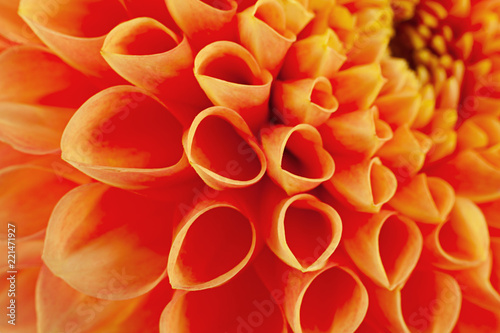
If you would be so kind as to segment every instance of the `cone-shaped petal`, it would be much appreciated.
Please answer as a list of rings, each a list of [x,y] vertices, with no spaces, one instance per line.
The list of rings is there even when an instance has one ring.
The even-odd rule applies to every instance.
[[[424,134],[418,131],[410,129],[407,125],[403,125],[395,130],[393,138],[384,144],[384,145],[377,153],[377,155],[385,165],[389,167],[398,177],[413,177],[423,166],[425,161],[426,155],[432,147],[432,140]]]
[[[284,191],[275,188],[266,188],[261,216],[268,246],[282,261],[294,268],[304,272],[316,270],[323,268],[337,247],[342,234],[342,221],[336,210],[309,194],[300,194],[290,197],[286,197]]]
[[[470,200],[457,195],[454,206],[450,213],[448,221],[438,226],[430,235],[426,236],[425,243],[426,250],[430,252],[431,260],[435,266],[445,269],[462,269],[475,266],[486,260],[488,255],[490,242],[487,223],[481,210]]]
[[[318,127],[324,141],[325,148],[332,154],[337,154],[358,155],[370,157],[386,142],[392,138],[393,133],[388,124],[376,117],[377,112],[376,108],[371,108],[367,110],[361,110],[332,116],[323,126]]]
[[[436,333],[445,332],[451,332],[457,321],[460,311],[462,296],[459,285],[455,279],[449,275],[436,271],[415,271],[403,288],[390,291],[386,289],[373,286],[370,290],[370,317],[375,318],[378,323],[384,327],[384,331],[409,333],[414,332]]]
[[[193,174],[182,148],[182,126],[170,112],[161,103],[141,89],[130,86],[116,86],[100,92],[84,103],[71,119],[63,134],[61,142],[62,157],[78,169],[94,178],[117,187],[130,188],[140,188],[182,180],[183,175]]]
[[[396,178],[392,172],[380,162],[379,158],[372,158],[356,163],[345,160],[337,163],[337,170],[335,174],[329,181],[325,182],[325,186],[328,190],[336,199],[360,212],[366,212],[375,213],[380,211],[381,207],[391,199],[396,191],[397,186],[397,182]]]
[[[384,210],[372,216],[361,215],[355,220],[350,220],[343,237],[345,249],[358,268],[378,285],[390,290],[403,285],[409,277],[418,262],[422,248],[422,236],[414,221],[390,211]]]
[[[323,182],[331,178],[335,169],[335,165],[333,160],[329,153],[324,150],[321,137],[318,131],[312,126],[306,124],[302,124],[294,127],[280,126],[276,126],[272,128],[265,128],[261,130],[261,137],[263,150],[266,155],[268,163],[268,167],[267,171],[270,177],[278,184],[290,195],[310,190],[316,187]]]
[[[160,324],[160,333],[190,333],[223,332],[287,333],[287,324],[280,307],[280,298],[275,298],[276,293],[268,291],[253,269],[249,268],[220,287],[199,291],[187,291],[177,290],[171,302],[167,305],[162,314]]]
[[[101,52],[104,58],[112,68],[124,78],[135,85],[145,89],[154,94],[174,112],[178,118],[188,125],[200,109],[211,105],[209,101],[197,83],[192,70],[194,59],[190,46],[186,37],[181,39],[173,32],[159,22],[152,19],[143,17],[134,19],[120,24],[113,29],[107,36]]]
[[[193,167],[206,184],[215,189],[238,188],[249,186],[259,181],[265,173],[267,164],[265,157],[256,140],[242,117],[233,110],[223,107],[211,107],[198,114],[184,136],[183,143],[188,160]]]
[[[332,262],[319,271],[303,273],[286,265],[273,255],[269,250],[265,249],[258,258],[256,264],[257,271],[268,288],[281,296],[283,309],[293,332],[299,333],[314,332],[354,332],[365,316],[368,306],[368,296],[365,288],[356,274],[348,267]]]
[[[101,298],[97,298],[83,294],[74,289],[61,279],[53,275],[47,267],[42,267],[36,288],[36,302],[38,329],[42,332],[53,332],[74,331],[102,333],[137,332],[158,332],[158,324],[163,307],[171,299],[173,292],[166,282],[155,288],[152,292],[139,297],[128,300],[106,300],[106,295],[120,289],[126,288],[128,281],[119,275],[108,280],[108,284],[101,290]]]
[[[457,145],[460,150],[488,147],[493,146],[500,143],[500,121],[495,117],[491,115],[477,115],[465,121],[460,127],[457,132],[458,137],[457,140]]]
[[[394,209],[418,222],[436,224],[444,222],[447,218],[455,202],[455,193],[452,187],[442,179],[434,177],[428,177],[424,174],[419,174],[411,179],[408,183],[401,185],[389,204]]]
[[[49,0],[21,0],[19,9],[19,13],[41,40],[66,62],[83,73],[105,80],[104,84],[121,82],[120,78],[114,73],[101,56],[100,52],[105,36],[114,26],[127,18],[127,14],[123,5],[117,0],[106,0],[102,1],[90,0],[73,0],[62,3]]]
[[[346,60],[345,56],[342,52],[338,38],[333,30],[329,29],[323,34],[319,35],[313,35],[298,41],[293,44],[286,55],[280,75],[281,79],[285,80],[309,78],[313,78],[321,76],[328,78],[332,78],[337,72]]]
[[[241,44],[252,53],[261,67],[266,69],[273,73],[277,73],[289,48],[296,39],[294,33],[287,29],[287,22],[286,11],[280,0],[258,0],[255,5],[238,14],[238,25]]]
[[[168,254],[172,235],[171,224],[173,213],[166,203],[152,201],[141,196],[96,183],[81,186],[67,193],[56,206],[51,217],[47,231],[43,256],[43,260],[52,272],[78,291],[93,297],[111,300],[121,300],[140,296],[154,288],[165,276]],[[120,278],[124,286],[108,291],[110,282]],[[104,295],[101,290],[108,290]]]
[[[219,197],[216,201],[202,201],[186,214],[175,228],[173,242],[168,261],[168,276],[173,289],[200,290],[216,287],[230,280],[242,270],[249,262],[255,250],[257,241],[256,231],[254,223],[243,211],[233,204]]]
[[[233,42],[219,41],[206,46],[198,53],[195,59],[194,73],[198,82],[210,100],[217,106],[225,106],[239,112],[252,129],[261,125],[268,118],[268,102],[272,80],[271,74],[267,71],[261,69],[253,56],[242,46]]]
[[[416,94],[413,92],[402,92],[395,94],[384,95],[384,96],[377,98],[374,104],[378,107],[380,114],[380,118],[392,125],[397,126],[401,126],[406,125],[411,126],[417,117],[421,104],[422,99],[420,95]]]
[[[285,124],[293,126],[302,123],[306,123],[316,127],[323,123],[337,110],[339,105],[337,99],[332,94],[332,88],[330,83],[325,77],[319,77],[315,79],[306,79],[291,81],[276,81],[273,88],[272,100],[273,110]]]

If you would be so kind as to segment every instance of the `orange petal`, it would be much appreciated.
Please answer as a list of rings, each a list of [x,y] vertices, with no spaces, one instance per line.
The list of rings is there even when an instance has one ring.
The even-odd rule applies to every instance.
[[[280,0],[258,0],[255,5],[238,14],[238,26],[241,44],[252,53],[261,67],[266,69],[273,73],[277,73],[288,50],[295,41],[296,37],[294,33],[287,29],[287,20],[286,11]]]
[[[306,124],[302,124],[294,127],[278,126],[271,128],[265,128],[261,130],[261,137],[263,150],[266,155],[268,163],[268,175],[290,195],[311,190],[332,177],[335,169],[335,165],[331,156],[323,149],[321,136],[315,128]]]
[[[443,164],[437,169],[433,173],[448,181],[455,189],[457,194],[468,198],[478,203],[494,201],[500,198],[500,143],[484,151],[466,150],[460,152],[452,159],[448,162]]]
[[[390,127],[383,121],[377,119],[377,108],[371,108],[369,109],[350,112],[342,114],[337,114],[333,116],[322,126],[319,129],[323,139],[325,148],[332,154],[352,154],[370,157],[386,142],[392,138],[393,133]]]
[[[141,89],[130,86],[116,86],[102,91],[91,98],[80,107],[66,127],[61,142],[62,158],[83,172],[103,182],[125,188],[141,188],[179,182],[192,173],[182,147],[182,126],[168,110],[156,99]]]
[[[140,296],[154,288],[165,276],[171,236],[172,232],[170,222],[174,214],[165,203],[153,201],[125,191],[108,187],[99,183],[85,184],[71,191],[63,197],[54,210],[48,225],[43,256],[43,260],[52,272],[78,291],[93,297],[111,300],[121,300]],[[108,291],[110,282],[119,280],[123,287]]]
[[[370,308],[369,313],[372,318],[376,318],[377,322],[384,327],[384,331],[409,333],[414,332],[432,333],[451,332],[457,321],[460,311],[462,296],[459,285],[453,277],[439,271],[415,271],[403,288],[390,291],[384,288],[372,287],[370,294]]]
[[[325,186],[332,195],[337,199],[360,212],[367,212],[374,213],[379,212],[383,204],[387,203],[393,196],[396,191],[397,186],[397,182],[396,178],[392,172],[380,162],[379,158],[373,158],[357,163],[344,161],[338,164],[336,173],[329,181],[325,182]]]
[[[293,332],[300,333],[320,331],[321,332],[354,332],[365,316],[368,306],[368,296],[365,288],[356,274],[349,267],[332,262],[319,271],[303,273],[286,265],[277,258],[268,250],[264,250],[255,263],[257,271],[268,288],[281,297],[283,309]]]
[[[139,87],[143,88],[156,95],[175,113],[178,118],[188,126],[200,108],[211,106],[209,101],[197,83],[192,70],[194,58],[186,36],[180,40],[175,33],[154,19],[142,17],[119,24],[107,35],[101,52],[104,58],[115,71],[130,82]]]
[[[389,203],[389,205],[401,213],[409,217],[418,222],[437,224],[445,221],[453,207],[455,200],[455,193],[452,187],[442,179],[433,177],[428,177],[424,174],[419,174],[411,179],[409,182],[399,187],[397,192]]]
[[[45,229],[47,225],[52,210],[61,197],[71,189],[78,185],[68,180],[59,178],[52,172],[33,166],[13,166],[0,170],[0,217],[1,221],[14,224],[19,228],[16,231],[16,237],[19,238],[30,236]],[[0,237],[7,237],[7,229],[0,231]]]
[[[342,107],[349,108],[353,108],[359,110],[367,109],[372,106],[386,80],[382,75],[380,65],[376,63],[367,65],[355,66],[337,73],[332,80],[332,84],[334,93]]]
[[[500,229],[500,200],[496,200],[491,202],[479,205],[482,211],[489,226],[492,228]]]
[[[261,218],[265,229],[267,245],[282,261],[294,268],[303,272],[318,270],[325,266],[329,257],[333,254],[339,243],[342,232],[342,221],[336,210],[309,194],[299,194],[287,198],[282,191],[266,189],[264,198]]]
[[[346,57],[339,48],[340,43],[336,34],[330,29],[323,34],[311,36],[293,43],[286,56],[280,74],[280,78],[284,80],[311,78],[322,76],[329,78],[333,78],[345,61]]]
[[[310,11],[307,7],[308,1],[294,0],[285,0],[282,4],[285,11],[286,23],[287,29],[291,31],[294,35],[298,35],[307,25],[314,17],[314,13]]]
[[[297,125],[301,123],[309,124],[316,127],[323,123],[337,110],[339,105],[337,99],[332,94],[332,88],[330,83],[325,77],[319,77],[315,79],[306,79],[291,81],[276,81],[273,88],[272,98],[273,112],[277,113],[280,120],[287,125]]]
[[[38,329],[42,332],[87,332],[104,333],[137,332],[141,331],[154,333],[158,331],[158,324],[163,307],[171,298],[173,293],[167,283],[162,284],[149,293],[137,298],[115,301],[96,298],[83,294],[72,288],[61,279],[53,275],[47,267],[42,267],[36,288],[36,303],[38,318]],[[104,288],[100,291],[102,296],[127,287],[126,281],[117,276],[110,278]]]
[[[215,105],[227,107],[239,112],[252,129],[261,126],[268,118],[268,102],[272,80],[271,74],[265,70],[261,70],[255,58],[242,46],[233,42],[219,41],[207,46],[198,53],[195,59],[194,72],[198,82],[208,97]]]
[[[166,0],[167,7],[171,15],[175,22],[188,37],[193,40],[198,49],[217,40],[231,40],[235,38],[233,35],[234,27],[232,26],[238,5],[238,2],[234,0],[221,0],[217,1],[211,0]]]
[[[423,244],[422,236],[415,222],[403,216],[398,215],[394,212],[384,210],[374,215],[356,217],[350,220],[346,227],[343,239],[346,251],[359,269],[371,279],[376,284],[384,288],[391,290],[403,285],[412,273],[419,259]]]
[[[500,314],[480,307],[466,300],[462,301],[462,307],[459,319],[454,329],[454,332],[461,333],[492,332],[490,333],[500,332]]]
[[[0,323],[0,329],[3,332],[10,332],[31,333],[37,331],[37,312],[35,306],[35,287],[39,272],[39,267],[34,267],[19,270],[14,274],[15,280],[9,280],[13,274],[6,273],[2,270],[0,277],[0,305],[4,312],[3,319]],[[10,287],[13,281],[15,287]]]
[[[170,29],[174,31],[178,34],[182,34],[181,29],[177,26],[168,10],[165,0],[150,0],[146,2],[139,0],[120,0],[126,8],[130,16],[136,18],[143,17],[147,17],[152,18],[160,22]]]
[[[412,177],[420,171],[424,164],[427,152],[432,148],[432,140],[424,134],[418,131],[410,129],[407,125],[403,125],[395,130],[393,138],[387,142],[377,151],[377,155],[385,165],[389,167],[398,177],[404,177],[402,178]]]
[[[47,46],[69,64],[85,74],[106,80],[104,84],[121,82],[120,78],[109,67],[99,53],[106,34],[117,24],[126,19],[127,15],[126,10],[118,0],[106,0],[102,1],[90,0],[72,0],[63,4],[49,0],[21,0],[19,8],[19,14]]]
[[[47,105],[61,107],[76,108],[97,91],[90,83],[87,78],[61,61],[57,56],[38,46],[21,45],[11,48],[0,55],[0,89],[0,102],[14,102],[37,105]]]
[[[417,117],[421,104],[422,99],[419,93],[415,94],[413,91],[409,92],[404,92],[385,95],[378,98],[374,103],[379,109],[381,119],[382,119],[390,124],[398,127],[407,124],[405,125],[411,126]]]
[[[215,201],[201,201],[186,214],[175,228],[172,246],[168,260],[168,274],[170,283],[174,289],[195,290],[201,290],[216,287],[230,280],[248,264],[255,251],[257,240],[256,231],[254,223],[237,205],[220,197]]]
[[[425,247],[430,253],[431,261],[434,265],[443,269],[463,269],[469,267],[476,266],[487,259],[490,241],[486,221],[480,209],[470,200],[457,195],[454,206],[450,213],[448,221],[436,227],[425,239]]]
[[[19,0],[0,0],[0,11],[2,14],[0,17],[0,25],[2,28],[0,31],[0,39],[4,38],[12,42],[20,44],[39,43],[41,42],[17,13],[19,5]]]
[[[458,138],[457,139],[457,143],[458,149],[462,150],[487,147],[490,147],[500,143],[500,120],[494,116],[484,114],[486,115],[476,115],[466,120],[457,131]]]
[[[224,107],[211,107],[199,113],[184,136],[183,142],[188,160],[200,177],[211,187],[217,189],[246,187],[256,183],[263,177],[267,164],[264,154],[259,147],[256,140],[242,117],[232,110]]]
[[[160,333],[189,333],[224,332],[287,333],[287,324],[280,307],[280,295],[273,292],[268,291],[253,269],[248,269],[221,286],[197,292],[177,290],[172,300],[163,311],[160,322]]]

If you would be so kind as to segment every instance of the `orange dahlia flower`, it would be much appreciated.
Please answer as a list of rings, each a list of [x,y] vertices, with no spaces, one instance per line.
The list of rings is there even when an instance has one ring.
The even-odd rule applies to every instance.
[[[0,249],[0,333],[306,333],[335,332],[445,333],[500,332],[500,1],[494,0],[77,0],[0,0]]]

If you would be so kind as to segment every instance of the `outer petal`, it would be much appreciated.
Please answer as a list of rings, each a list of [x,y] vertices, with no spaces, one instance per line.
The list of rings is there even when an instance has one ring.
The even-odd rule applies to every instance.
[[[71,287],[62,280],[52,274],[48,268],[44,266],[41,270],[36,289],[36,306],[38,317],[38,329],[40,333],[71,331],[86,333],[110,333],[147,331],[153,333],[158,332],[158,323],[163,306],[172,297],[172,291],[166,282],[162,284],[149,293],[142,296],[128,300],[113,301],[95,298],[81,293]],[[127,287],[127,280],[118,275],[109,279],[107,285],[101,290],[102,294],[110,293]]]
[[[325,77],[319,77],[315,79],[306,79],[291,81],[276,81],[273,88],[272,98],[273,112],[278,114],[278,117],[287,125],[297,125],[301,123],[306,123],[316,127],[323,123],[337,110],[339,105],[337,99],[332,94],[332,88],[330,83]]]
[[[450,276],[444,273],[436,271],[415,271],[403,288],[390,291],[384,288],[370,287],[370,305],[369,316],[373,318],[389,332],[431,332],[436,333],[451,332],[457,321],[460,311],[462,296],[458,283]]]
[[[232,279],[222,286],[201,291],[176,291],[172,300],[163,311],[160,323],[160,333],[185,333],[224,332],[287,333],[287,324],[280,307],[280,303],[282,294],[268,291],[253,269],[248,269]]]
[[[278,126],[271,128],[265,128],[261,130],[261,137],[263,149],[269,165],[267,171],[270,177],[278,184],[290,195],[311,190],[332,177],[335,169],[335,165],[331,156],[323,149],[321,137],[318,131],[312,126],[306,124],[302,124],[294,127]]]
[[[390,127],[384,121],[377,119],[377,108],[371,108],[367,110],[362,110],[341,114],[335,114],[322,126],[318,128],[324,141],[325,148],[332,154],[357,155],[370,157],[386,142],[392,138],[393,133]]]
[[[106,0],[102,1],[90,0],[73,0],[63,3],[50,0],[20,0],[19,14],[28,24],[42,41],[64,60],[72,66],[88,75],[106,79],[107,83],[121,82],[119,78],[106,63],[99,53],[106,34],[118,23],[125,20],[127,16],[126,10],[118,0]]]
[[[484,216],[481,211],[473,202],[468,199],[457,196],[454,206],[450,213],[448,221],[436,227],[430,234],[425,237],[425,247],[429,253],[431,262],[436,266],[445,269],[461,269],[476,266],[487,259],[490,242],[487,225]]]
[[[447,218],[455,202],[455,193],[452,187],[442,179],[433,177],[428,177],[424,174],[419,174],[411,179],[409,182],[401,186],[388,204],[401,213],[413,219],[418,222],[436,224],[444,222]]]
[[[493,146],[500,143],[500,121],[498,118],[491,115],[476,115],[464,122],[460,127],[457,132],[458,137],[457,142],[458,149],[462,150],[487,147]]]
[[[468,301],[464,299],[462,303],[462,308],[460,316],[454,330],[458,333],[465,333],[488,332],[494,333],[500,331],[500,314],[487,310]]]
[[[198,82],[210,100],[217,106],[225,106],[239,112],[252,129],[257,128],[267,120],[268,114],[268,102],[272,80],[271,74],[267,71],[261,69],[253,56],[242,46],[233,42],[219,41],[206,46],[198,53],[195,59],[194,73]]]
[[[75,289],[87,295],[98,298],[112,300],[121,300],[140,296],[154,288],[165,276],[171,233],[171,224],[173,213],[168,206],[122,190],[110,188],[102,184],[94,183],[81,186],[71,191],[63,197],[54,210],[48,226],[43,256],[43,260],[53,273]],[[108,290],[110,281],[119,279],[126,285],[115,290]]]
[[[201,290],[216,287],[230,280],[247,266],[255,251],[257,244],[257,236],[255,223],[241,206],[223,197],[218,197],[217,201],[205,200],[197,204],[186,214],[175,228],[172,246],[168,260],[168,274],[171,285],[176,289],[193,290]]]
[[[188,176],[193,174],[182,148],[182,126],[168,110],[156,99],[139,88],[128,86],[116,86],[100,92],[88,100],[74,115],[64,131],[61,142],[62,158],[83,172],[99,180],[118,187],[137,189],[183,181]]]
[[[26,24],[22,20],[17,13],[19,5],[19,0],[2,0],[0,3],[0,11],[2,14],[0,18],[0,26],[2,26],[0,33],[0,39],[4,39],[4,38],[10,42],[22,44],[35,43],[40,43],[39,39],[36,36]]]
[[[258,0],[255,5],[238,14],[238,25],[241,44],[252,53],[261,67],[266,69],[275,74],[279,71],[284,58],[288,50],[296,39],[294,33],[287,29],[287,18],[285,8],[280,0]]]
[[[338,166],[336,173],[329,181],[325,182],[326,189],[337,199],[360,212],[366,212],[375,213],[381,210],[382,205],[386,203],[394,196],[397,186],[397,182],[396,178],[392,172],[380,162],[379,158],[372,158],[372,159],[354,163],[352,161],[344,160],[337,164]]]
[[[342,221],[336,210],[309,194],[298,194],[287,198],[284,193],[278,189],[269,187],[264,190],[266,194],[263,198],[263,206],[261,217],[266,238],[267,246],[284,262],[295,269],[305,272],[321,269],[326,265],[328,259],[337,248],[342,234]],[[320,240],[322,246],[318,247]]]
[[[142,17],[119,24],[107,35],[101,52],[104,58],[111,67],[124,78],[139,87],[143,88],[156,95],[175,113],[178,118],[188,125],[200,109],[212,105],[199,86],[193,74],[194,57],[186,36],[180,40],[174,32],[153,19]]]
[[[284,312],[293,331],[297,333],[320,331],[321,332],[354,332],[365,316],[368,305],[368,296],[365,288],[358,277],[349,267],[333,262],[329,263],[326,267],[318,271],[303,273],[284,264],[269,251],[264,250],[256,263],[256,269],[269,289],[282,296]]]
[[[220,190],[226,188],[238,188],[250,186],[258,182],[264,175],[267,164],[264,154],[259,147],[256,140],[242,117],[232,110],[224,107],[211,107],[199,113],[184,136],[183,142],[188,160],[198,174],[210,187]]]
[[[399,93],[386,95],[380,97],[373,103],[378,107],[380,114],[380,118],[390,124],[395,126],[412,125],[416,118],[420,109],[422,100],[420,94],[416,94],[412,91],[408,92],[403,91]]]
[[[358,268],[376,284],[384,288],[392,290],[403,285],[412,273],[419,259],[423,243],[422,236],[415,222],[403,216],[398,215],[394,212],[384,210],[372,216],[365,215],[355,216],[346,219],[351,223],[346,223],[346,231],[343,238],[345,249]]]

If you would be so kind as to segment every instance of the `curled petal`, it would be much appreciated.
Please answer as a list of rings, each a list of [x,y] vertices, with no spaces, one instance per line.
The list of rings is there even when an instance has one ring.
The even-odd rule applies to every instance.
[[[146,2],[139,0],[120,0],[126,8],[130,16],[135,18],[142,17],[149,17],[154,19],[160,22],[172,30],[179,34],[182,33],[181,29],[177,26],[168,10],[165,0],[150,0]]]
[[[409,217],[418,222],[437,224],[446,221],[448,215],[452,209],[455,201],[455,193],[453,188],[446,182],[440,178],[432,177],[428,177],[424,174],[419,174],[411,179],[409,182],[399,187],[397,192],[389,203],[389,205],[399,212]]]
[[[266,333],[270,332],[283,333],[288,332],[286,321],[280,307],[281,295],[268,291],[253,269],[249,268],[220,287],[199,291],[189,291],[177,290],[172,300],[163,311],[160,321],[160,333],[193,333],[216,332],[245,332]]]
[[[388,123],[395,126],[412,125],[416,118],[420,109],[422,100],[420,94],[416,94],[413,92],[403,92],[396,94],[391,94],[382,96],[376,99],[374,103],[378,108],[380,113],[380,117]]]
[[[256,231],[254,223],[243,211],[233,204],[219,197],[217,201],[202,201],[186,214],[175,228],[172,246],[168,260],[168,276],[173,289],[200,290],[216,287],[230,280],[248,264],[255,250],[257,241]]]
[[[476,115],[471,118],[466,120],[460,127],[457,132],[458,137],[457,142],[458,149],[462,150],[480,148],[490,147],[500,143],[500,122],[498,118],[491,115]]]
[[[257,271],[268,288],[281,296],[283,309],[293,332],[301,333],[318,331],[323,332],[354,332],[365,316],[368,306],[368,298],[367,291],[357,275],[347,266],[332,261],[321,270],[303,273],[286,265],[267,250],[263,250],[255,264]]]
[[[258,0],[255,5],[238,14],[238,26],[242,45],[252,53],[261,67],[266,69],[275,74],[279,69],[288,50],[296,39],[294,33],[287,29],[287,18],[285,9],[280,0]]]
[[[166,0],[168,10],[175,22],[188,37],[193,40],[199,46],[206,45],[214,41],[219,40],[234,39],[231,33],[234,29],[231,24],[235,16],[238,5],[238,1],[232,0]]]
[[[37,331],[37,311],[35,305],[35,288],[40,269],[39,267],[33,267],[18,270],[14,280],[9,280],[10,274],[3,270],[0,276],[0,306],[5,309],[6,317],[0,323],[0,329],[3,332],[12,332],[29,333]],[[11,289],[15,289],[15,297],[7,296],[12,293]],[[12,306],[11,300],[15,300],[13,314],[11,310]],[[9,323],[12,319],[16,326]],[[15,286],[15,288],[10,287],[12,282]]]
[[[359,269],[371,279],[377,285],[390,290],[403,285],[413,271],[419,259],[423,242],[422,236],[415,222],[403,216],[398,215],[394,212],[384,210],[370,217],[361,216],[357,219],[349,221],[343,239],[346,251]]]
[[[324,141],[325,148],[332,154],[337,154],[360,155],[370,157],[386,142],[392,138],[393,132],[387,123],[377,118],[377,109],[373,107],[367,110],[360,110],[332,116],[323,126],[318,127]]]
[[[101,298],[96,298],[82,293],[74,289],[61,279],[52,274],[48,268],[44,266],[41,270],[36,287],[36,294],[37,322],[40,332],[53,332],[74,331],[104,333],[135,332],[143,331],[152,332],[158,332],[158,323],[163,306],[171,298],[173,293],[168,284],[164,283],[159,286],[152,292],[139,297],[128,300],[108,300]],[[104,295],[126,287],[128,282],[122,276],[118,275],[109,279],[100,294]]]
[[[500,315],[496,312],[485,309],[465,299],[462,301],[462,310],[460,316],[454,329],[457,333],[474,333],[479,331],[488,332],[496,332],[500,331]]]
[[[78,184],[65,179],[61,179],[54,173],[35,166],[14,166],[2,169],[0,173],[0,219],[6,222],[13,223],[19,228],[16,231],[16,237],[19,238],[30,236],[45,229],[53,208],[62,196]],[[7,229],[0,231],[0,237],[7,239]],[[39,194],[44,192],[44,196]]]
[[[336,210],[309,194],[299,194],[286,198],[275,191],[266,191],[262,215],[266,236],[267,245],[283,262],[296,269],[304,272],[317,270],[323,268],[339,244],[342,232],[342,221]]]
[[[269,165],[267,171],[272,180],[278,184],[290,195],[311,190],[332,177],[335,169],[335,164],[331,156],[323,149],[321,136],[318,131],[312,126],[306,124],[302,124],[294,127],[278,126],[271,128],[265,128],[261,130],[261,137],[263,150],[265,154]]]
[[[457,321],[460,312],[462,297],[459,285],[455,279],[449,275],[438,271],[415,271],[403,288],[391,291],[384,288],[374,287],[370,290],[370,307],[369,314],[373,318],[389,332],[403,332],[407,333],[414,332],[451,332]]]
[[[484,215],[488,225],[492,228],[500,229],[500,200],[496,200],[491,202],[479,205]]]
[[[107,35],[101,52],[104,58],[111,67],[124,78],[135,85],[144,89],[154,94],[172,110],[183,123],[189,124],[200,108],[209,106],[210,102],[197,83],[193,73],[194,58],[186,36],[180,40],[175,33],[164,26],[159,22],[149,18],[136,18],[118,25]]]
[[[261,69],[253,56],[242,46],[233,42],[219,41],[206,46],[198,53],[195,59],[194,71],[196,79],[208,97],[214,105],[227,107],[239,112],[252,129],[262,125],[268,117],[268,102],[272,80],[271,74],[267,71]]]
[[[217,189],[246,187],[259,181],[265,173],[267,164],[265,156],[243,118],[234,111],[224,107],[211,107],[199,113],[184,136],[183,142],[188,160],[200,177],[211,187]]]
[[[142,188],[181,180],[192,173],[182,147],[182,126],[172,114],[156,99],[141,89],[130,86],[116,86],[100,92],[83,104],[68,123],[61,140],[62,158],[78,169],[94,178],[117,187],[130,188]]]
[[[7,43],[18,44],[40,43],[40,41],[17,13],[19,5],[19,0],[2,0],[0,3],[0,12],[3,14],[0,18],[0,26],[2,26],[2,30],[0,32],[0,40],[5,39]]]
[[[64,63],[55,55],[38,46],[21,45],[11,48],[0,55],[0,89],[0,102],[13,102],[36,105],[47,105],[60,107],[77,108],[96,91],[87,78]]]
[[[396,175],[403,177],[412,177],[420,171],[424,164],[426,156],[432,146],[432,140],[424,134],[418,131],[410,129],[407,125],[403,125],[395,130],[393,138],[384,144],[381,149],[377,151],[377,155],[385,165],[392,169]]]
[[[347,57],[340,50],[340,43],[336,34],[330,29],[321,35],[314,35],[298,41],[291,46],[285,58],[282,69],[280,73],[280,78],[284,80],[311,78],[322,76],[329,78],[333,78],[345,61]]]
[[[481,211],[473,202],[468,199],[457,196],[455,200],[454,206],[450,213],[448,221],[436,227],[425,239],[425,247],[430,253],[432,263],[436,266],[445,269],[462,269],[473,266],[476,266],[487,259],[490,241],[486,222],[484,216]]]
[[[110,83],[122,82],[106,63],[99,53],[106,34],[116,25],[127,18],[127,12],[119,0],[106,0],[102,1],[90,0],[73,0],[63,3],[50,0],[20,0],[19,14],[45,44],[66,62],[85,74],[106,80]]]
[[[467,150],[459,152],[455,157],[448,162],[443,164],[432,173],[438,175],[449,182],[455,189],[457,194],[468,198],[478,203],[494,201],[500,198],[500,143],[485,151]]]
[[[281,120],[287,125],[297,125],[301,123],[309,124],[316,127],[323,123],[337,110],[339,105],[337,99],[332,94],[332,88],[330,83],[325,77],[319,77],[315,79],[306,79],[291,81],[276,81],[273,88],[272,98],[273,106],[273,111],[278,113]]]
[[[332,78],[332,84],[334,93],[342,107],[353,107],[358,110],[362,110],[370,108],[375,100],[386,80],[381,73],[381,68],[379,64],[375,63],[367,65],[355,66],[339,72]]]
[[[287,29],[291,31],[294,35],[298,35],[307,25],[314,17],[314,13],[307,9],[307,1],[295,0],[282,0],[283,7],[285,11],[286,23]]]
[[[133,298],[144,294],[152,289],[165,277],[168,254],[172,235],[171,224],[167,221],[172,221],[173,213],[167,204],[160,202],[152,201],[141,196],[118,189],[110,188],[98,182],[78,187],[66,194],[54,209],[47,228],[43,259],[48,268],[57,276],[61,278],[73,288],[86,295],[106,300],[120,300]],[[121,288],[110,289],[110,281],[123,283]]]
[[[386,167],[381,163],[379,158],[374,158],[355,163],[349,162],[338,163],[336,174],[324,184],[327,189],[336,199],[360,212],[365,212],[374,213],[379,212],[383,204],[387,203],[395,194],[397,186],[397,181],[395,175]]]

